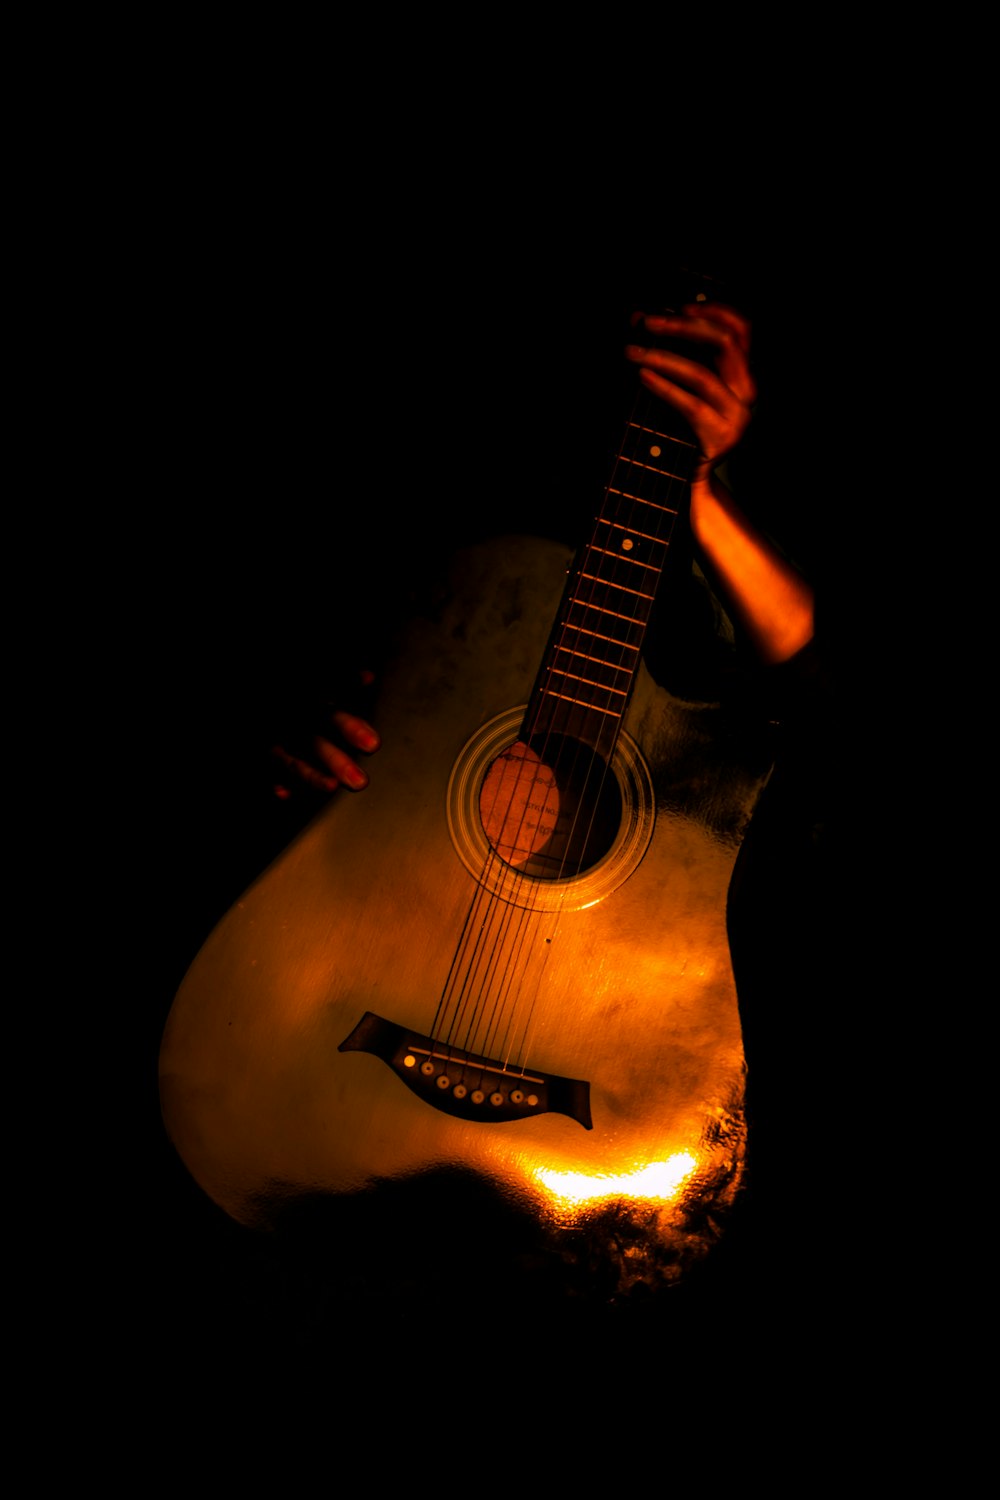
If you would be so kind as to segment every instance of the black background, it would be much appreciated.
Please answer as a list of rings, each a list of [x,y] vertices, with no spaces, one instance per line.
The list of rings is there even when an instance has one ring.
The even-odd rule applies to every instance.
[[[155,223],[157,286],[146,290],[134,338],[150,376],[127,412],[138,489],[119,619],[123,649],[121,742],[128,744],[136,823],[126,832],[121,873],[132,907],[133,976],[124,1028],[135,1045],[137,1167],[124,1196],[107,1186],[131,1252],[123,1272],[127,1358],[142,1368],[180,1361],[210,1380],[267,1382],[351,1366],[391,1409],[412,1409],[430,1339],[448,1379],[462,1387],[466,1335],[451,1322],[444,1340],[367,1321],[316,1253],[276,1249],[229,1222],[190,1182],[163,1135],[156,1096],[156,1049],[173,993],[212,926],[293,830],[296,815],[270,801],[262,755],[277,716],[369,654],[380,637],[382,593],[406,590],[405,563],[493,530],[540,531],[573,542],[589,499],[603,485],[634,377],[621,357],[627,311],[659,298],[664,270],[678,262],[719,274],[755,319],[759,415],[732,477],[749,509],[817,582],[825,648],[841,675],[851,672],[842,566],[856,545],[843,506],[865,464],[844,443],[844,392],[857,374],[849,330],[865,286],[860,262],[823,219],[779,224],[740,195],[723,217],[663,211],[624,232],[593,209],[478,196],[440,209],[415,192],[399,216],[376,215],[284,174],[217,174],[164,203]],[[773,1058],[776,1110],[822,1123],[807,1163],[799,1152],[746,1221],[710,1275],[690,1293],[644,1306],[571,1308],[532,1301],[544,1371],[585,1354],[607,1374],[609,1360],[661,1362],[659,1396],[778,1342],[799,1363],[855,1335],[884,1258],[856,1151],[874,1130],[870,1070],[844,1021],[843,957],[845,823],[832,865],[803,883],[787,869],[763,887],[759,963],[781,955],[782,1010],[757,1026]],[[381,1247],[386,1278],[411,1276],[406,1243]]]

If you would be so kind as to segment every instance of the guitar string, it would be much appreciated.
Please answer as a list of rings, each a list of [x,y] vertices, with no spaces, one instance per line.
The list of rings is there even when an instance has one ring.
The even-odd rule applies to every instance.
[[[664,504],[679,484],[682,492],[687,476],[673,475],[667,470],[646,465],[639,457],[641,444],[654,436],[673,445],[669,434],[659,432],[647,415],[652,399],[644,390],[638,395],[607,493],[614,492],[618,497],[610,509],[608,525],[637,537],[636,515],[648,514],[650,504],[656,511],[655,521],[646,523],[655,534],[651,539],[660,556],[655,565],[659,581],[664,568],[680,504],[671,507]],[[614,751],[628,705],[628,697],[622,710],[601,727],[587,770],[587,781],[580,790],[577,808],[589,806],[593,810],[582,844],[579,867],[587,868],[594,817],[607,779],[611,774]],[[640,626],[632,667],[626,667],[626,652],[632,648],[628,640],[620,640],[617,664],[605,652],[606,664],[616,672],[627,670],[633,683],[641,656],[641,647],[654,601],[641,598],[646,590],[639,590],[634,596],[630,623]],[[597,598],[599,587],[606,584],[613,590],[611,597],[618,597],[623,584],[618,556],[602,549],[594,573],[595,580],[590,593],[591,604]],[[573,705],[563,727],[570,734],[586,720],[587,707]],[[667,480],[664,493],[654,500],[638,491],[663,479]],[[595,767],[599,767],[597,793],[587,796],[587,785]],[[619,469],[624,461],[627,487],[619,480]],[[582,557],[585,567],[593,549],[588,547]],[[527,1054],[527,1029],[523,1049]],[[690,456],[694,453],[690,444],[686,444]],[[598,692],[604,691],[600,684],[594,684]]]
[[[517,961],[525,940],[526,932],[526,924],[533,908],[532,903],[525,903],[526,910],[522,908],[520,929],[514,945],[507,943],[507,956],[504,982],[497,987],[495,980],[496,954],[487,960],[481,982],[481,994],[488,994],[492,985],[495,998],[494,1009],[494,1017],[506,994],[509,990],[513,973],[517,966]],[[594,602],[598,588],[602,585],[609,583],[611,587],[616,589],[620,587],[616,579],[605,576],[608,567],[602,555],[598,557],[598,565],[589,564],[593,569],[589,600],[585,599],[580,589],[576,589],[570,601],[570,612],[574,605],[585,609]],[[483,937],[487,929],[490,912],[488,907],[487,919],[480,923],[480,936],[476,942],[472,959],[467,968],[465,988],[473,988],[477,967],[483,960]],[[561,716],[557,713],[551,717],[550,733],[553,725],[558,725],[559,731],[567,730],[571,731],[575,726],[574,717],[586,716],[588,705],[571,705],[568,719],[564,707],[561,702],[557,707],[563,710]],[[633,472],[633,466],[638,463],[634,446],[639,430],[651,431],[649,425],[636,414],[625,435],[633,439],[633,451],[624,455],[625,444],[622,445],[622,451],[619,455],[619,462],[623,456],[629,465],[629,473]],[[628,529],[631,524],[627,513],[623,514],[620,499],[616,506],[612,507],[610,514],[603,514],[598,518],[599,524]],[[608,731],[604,730],[598,734],[595,748],[604,768],[602,774],[605,778],[609,773],[611,749],[617,736],[616,728],[611,728],[611,747],[602,743],[602,734],[606,735]],[[509,925],[509,914],[514,908],[507,906],[508,920],[501,922],[499,929],[494,928],[493,939],[493,949],[504,947],[505,930]],[[614,671],[624,670],[624,653],[628,647],[628,642],[620,642],[618,664],[607,659],[603,664],[609,666]],[[642,619],[635,611],[630,619],[630,623],[638,623],[643,631],[648,620],[651,600]],[[588,828],[579,862],[582,868],[586,868],[586,854],[589,846],[590,830]],[[654,538],[654,543],[660,546],[665,558],[670,539],[669,534],[665,537]],[[581,551],[581,560],[585,569],[588,565],[588,560],[596,549],[588,547]],[[564,852],[561,866],[557,874],[556,879],[565,874],[565,863],[568,853],[568,849]],[[581,632],[578,626],[570,626],[566,620],[563,629],[570,628],[578,638]],[[475,1024],[480,1006],[474,1005],[470,1029]],[[631,488],[624,494],[629,495],[639,487],[631,480]],[[608,491],[606,491],[602,512],[607,512],[607,503]],[[620,725],[623,716],[620,712],[615,718],[615,723]],[[586,782],[581,793],[583,801],[586,802]],[[483,1044],[486,1051],[491,1044],[488,1036]],[[636,611],[642,607],[637,597],[634,607]],[[488,865],[495,862],[495,854],[491,854]],[[633,514],[636,508],[634,501],[629,501]],[[594,684],[598,691],[604,691],[602,684]],[[592,759],[588,772],[588,779],[594,763]],[[634,536],[636,530],[633,521],[631,528]],[[662,571],[663,564],[661,560],[658,571]],[[468,924],[466,924],[466,941],[468,937]],[[639,478],[645,477],[640,469]],[[489,874],[487,865],[484,876]],[[576,817],[579,817],[579,802]],[[540,700],[544,704],[544,694]],[[609,485],[608,490],[612,489],[614,485]],[[645,497],[637,496],[640,501]],[[538,771],[533,779],[537,780]],[[475,914],[474,907],[470,916]],[[618,562],[616,556],[612,562]],[[534,723],[538,722],[538,713]],[[495,903],[492,907],[495,915]],[[521,785],[520,780],[514,785]],[[651,436],[656,432],[652,429]],[[558,767],[559,761],[556,757]]]
[[[464,928],[457,958],[460,962],[450,970],[441,1004],[451,999],[453,1008],[446,1040],[455,1043],[460,1026],[465,1026],[463,1041],[467,1049],[478,1027],[484,1039],[476,1046],[488,1050],[504,1000],[512,982],[518,956],[525,940],[525,924],[530,914],[522,909],[518,918],[513,915],[520,909],[513,903],[524,882],[515,879],[514,899],[499,908],[492,896],[493,878],[499,868],[507,867],[495,845],[488,854],[479,883],[476,900]],[[497,815],[501,833],[500,846],[514,852],[523,839],[525,816],[532,792],[537,790],[541,767],[535,771],[526,793],[523,774],[515,773],[509,790],[507,812],[498,813],[495,799],[492,812]],[[491,1017],[483,1019],[484,1008],[490,992],[491,974],[495,975],[500,953],[505,949],[508,957],[503,969],[503,982],[493,987],[494,1002]],[[521,816],[515,829],[511,831],[509,810],[518,791],[523,793]],[[464,977],[458,990],[453,989],[455,967],[464,967]],[[512,943],[509,938],[514,920],[519,924]],[[441,1027],[441,1016],[435,1015],[435,1031]],[[481,967],[483,971],[477,987],[477,977]],[[502,785],[497,788],[496,797],[502,793]],[[527,843],[530,865],[530,843],[528,839]]]
[[[446,1002],[456,964],[459,968],[478,914],[485,907],[455,1010],[455,1019],[449,1033],[454,1045],[455,1024],[467,1015],[465,1050],[483,1025],[484,1000],[491,992],[494,997],[490,1017],[477,1048],[487,1055],[496,1052],[497,1018],[506,1010],[508,1021],[501,1050],[506,1049],[505,1068],[510,1064],[510,1034],[514,1009],[505,1003],[519,970],[522,984],[528,965],[520,962],[533,916],[540,911],[537,900],[518,903],[496,902],[490,890],[491,867],[505,863],[494,846],[487,858],[477,895],[470,910],[442,998]],[[684,477],[645,465],[639,457],[639,446],[647,435],[666,441],[672,447],[678,441],[647,420],[648,392],[640,390],[596,521],[598,526],[606,526],[609,540],[615,530],[625,530],[628,539],[649,540],[662,555],[657,563],[647,565],[640,559],[625,559],[629,564],[656,568],[657,585],[664,569],[677,511],[662,504],[677,484],[686,484]],[[587,634],[593,641],[594,632],[570,620],[575,611],[587,620],[587,610],[595,607],[598,596],[621,599],[621,591],[629,587],[621,581],[621,555],[596,546],[596,534],[579,554],[581,580],[568,599],[561,626],[562,643],[570,631],[576,642],[575,647],[559,644],[574,665],[581,657],[580,637]],[[546,768],[566,775],[566,753],[562,747],[568,741],[573,745],[571,776],[579,761],[582,741],[571,731],[584,729],[596,696],[611,697],[607,684],[581,676],[593,696],[590,702],[555,703],[548,717],[543,752],[549,750],[554,733],[563,736],[559,754],[547,759],[544,752],[534,768],[526,795],[522,774],[516,775],[509,796],[511,803],[517,791],[522,793],[521,815],[516,834],[507,837],[513,854],[523,830],[526,807]],[[590,750],[583,748],[588,764],[553,883],[563,879],[574,839],[578,838],[580,809],[588,805],[587,791],[596,765],[600,764],[598,792],[588,797],[592,811],[574,862],[574,871],[586,869],[596,811],[606,779],[610,775],[614,748],[629,700],[627,695],[622,708],[601,724]],[[623,671],[632,683],[641,657],[641,645],[655,600],[642,598],[645,591],[638,588],[632,598],[632,615],[619,617],[639,627],[640,640],[634,646],[626,639],[618,640],[618,661],[603,647],[597,667],[609,669],[613,678]],[[521,1060],[514,1070],[522,1072],[527,1065],[527,1039],[542,974],[538,974],[517,1047]],[[666,494],[658,503],[638,493],[643,484],[653,484],[667,478]],[[515,880],[515,892],[542,891],[536,877],[528,870]],[[538,699],[532,727],[524,737],[530,743],[546,706],[547,693],[542,689],[533,695]],[[648,522],[649,532],[635,524],[635,515],[651,504],[659,510],[655,525]],[[551,948],[562,911],[559,905],[545,949],[546,957]],[[621,464],[630,477],[628,488],[614,486]],[[476,972],[482,966],[478,997],[469,1009],[469,995],[476,990]],[[655,534],[668,516],[666,535]],[[546,661],[555,659],[556,644],[554,640]],[[626,652],[632,652],[634,666],[626,663]],[[525,866],[531,867],[530,841]],[[615,491],[618,498],[609,506],[609,498]],[[498,969],[502,959],[503,969],[498,982]],[[499,825],[507,833],[506,818]],[[586,579],[590,587],[585,597]],[[440,1021],[435,1017],[435,1032]]]
[[[490,892],[493,876],[498,866],[505,864],[499,850],[509,845],[512,856],[523,839],[525,815],[533,792],[537,792],[545,764],[538,762],[526,792],[523,762],[511,779],[507,809],[499,816],[500,838],[487,857],[473,913],[476,918],[483,907],[486,915],[474,924],[466,923],[462,952],[468,952],[472,924],[471,953],[465,960],[465,976],[457,996],[448,1038],[454,1042],[457,1026],[466,1023],[466,1034],[463,1040],[467,1048],[476,1026],[482,1030],[483,1038],[476,1046],[488,1052],[493,1045],[492,1038],[517,966],[516,961],[525,941],[527,924],[537,903],[529,902],[519,908],[513,903],[526,882],[515,879],[515,891],[511,902],[499,909]],[[520,791],[522,795],[521,814],[516,830],[511,831],[509,815],[514,798]],[[504,949],[507,956],[503,971],[503,982],[498,985],[491,979]],[[494,996],[491,1014],[484,1020],[484,1009],[490,992]],[[527,851],[526,863],[530,869],[531,839],[523,841]],[[496,788],[492,812],[497,814],[496,797],[502,793],[502,784]],[[547,788],[543,786],[538,798],[544,804],[547,800]],[[508,1040],[505,1036],[505,1063],[510,1061]],[[476,985],[480,965],[484,965],[482,977]],[[514,927],[514,941],[508,940]]]
[[[494,1019],[508,992],[521,950],[525,940],[532,903],[524,903],[519,933],[514,944],[507,944],[507,956],[504,982],[498,986],[495,981],[496,954],[489,960],[481,982],[481,994],[488,994],[491,990],[495,997],[493,1009]],[[639,479],[649,476],[644,474],[646,466],[640,464],[638,444],[644,440],[638,434],[647,432],[650,437],[670,437],[665,434],[660,434],[637,415],[628,431],[627,436],[632,438],[632,451],[625,456],[629,474],[638,473]],[[636,535],[635,523],[623,512],[619,501],[606,519],[603,515],[598,522],[617,528],[630,529]],[[613,743],[617,736],[616,730],[609,730],[612,745],[602,744],[602,735],[598,734],[595,749],[603,767],[602,777],[606,777],[609,773]],[[662,573],[676,512],[665,506],[663,511],[670,516],[669,529],[666,534],[652,538],[653,544],[661,549],[662,557],[656,570]],[[602,554],[593,575],[597,580],[591,585],[590,602],[595,601],[597,586],[608,582],[616,589],[621,586],[616,578],[603,576],[608,570]],[[636,598],[631,621],[640,625],[643,633],[648,622],[652,601],[642,603]],[[570,731],[575,727],[572,716],[575,711],[578,718],[580,713],[586,714],[586,706],[579,708],[575,704],[571,709],[570,718],[566,720],[565,711],[562,716],[564,721],[559,727]],[[624,669],[624,653],[629,647],[628,642],[620,642],[618,665],[607,659],[605,663],[616,671]],[[499,930],[494,930],[494,948],[503,946],[504,930],[509,924],[509,915],[511,908],[507,907],[508,921],[502,921]],[[589,845],[590,829],[587,830],[580,859],[580,866],[586,868],[586,855]],[[521,1047],[522,1067],[526,1065],[526,1054],[527,1026],[530,1021],[530,1010]],[[581,554],[583,567],[594,566],[587,561],[594,549],[587,548]],[[631,478],[625,495],[631,495],[641,487]],[[660,508],[658,503],[636,494],[635,499],[645,504],[651,503]],[[484,1050],[491,1051],[492,1045],[488,1032],[483,1044]],[[578,588],[572,597],[577,603],[583,602],[581,593]],[[577,806],[586,804],[586,784],[581,793],[581,801]],[[680,476],[674,476],[668,483],[668,495],[673,483],[680,480]],[[471,982],[475,976],[475,969],[473,965],[469,970],[468,977]],[[564,875],[567,851],[563,856],[563,866],[557,874]],[[628,505],[634,515],[636,509],[635,500],[631,500]],[[614,717],[619,725],[624,714],[620,713]],[[475,1021],[479,1006],[473,1008],[473,1021]],[[663,471],[654,472],[654,477],[664,477]],[[551,764],[552,757],[543,758],[544,763]],[[603,691],[602,684],[594,684],[598,691]],[[572,627],[575,633],[580,634],[576,627]],[[592,797],[590,801],[593,806],[596,800]],[[536,982],[535,993],[537,997],[538,987]],[[596,762],[592,760],[589,771]],[[485,932],[486,923],[481,925]],[[640,617],[639,610],[645,610]],[[558,716],[552,721],[558,723]],[[512,1014],[508,1006],[508,1015]],[[509,1056],[504,1062],[509,1063]]]

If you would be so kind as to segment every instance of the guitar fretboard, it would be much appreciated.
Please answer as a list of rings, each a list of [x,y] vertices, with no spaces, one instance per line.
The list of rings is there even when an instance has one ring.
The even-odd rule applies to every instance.
[[[545,657],[533,691],[522,731],[527,739],[553,733],[573,736],[609,756],[628,705],[646,632],[678,515],[686,504],[696,449],[690,440],[669,432],[669,412],[642,391],[626,430],[591,535],[575,559]]]

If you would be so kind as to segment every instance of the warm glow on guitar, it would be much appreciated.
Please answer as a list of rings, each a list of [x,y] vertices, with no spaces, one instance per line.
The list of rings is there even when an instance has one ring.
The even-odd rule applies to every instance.
[[[539,1167],[535,1169],[534,1176],[560,1204],[580,1206],[622,1197],[634,1200],[674,1201],[699,1164],[690,1152],[680,1152],[663,1161],[649,1163],[632,1171],[611,1175],[589,1175],[578,1172],[561,1172]]]

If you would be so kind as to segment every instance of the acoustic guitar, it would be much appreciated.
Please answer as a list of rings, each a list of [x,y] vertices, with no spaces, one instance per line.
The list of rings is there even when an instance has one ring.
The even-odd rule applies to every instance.
[[[336,795],[227,913],[195,958],[174,999],[162,1041],[159,1091],[167,1133],[196,1182],[234,1220],[258,1230],[279,1230],[307,1205],[335,1204],[348,1226],[350,1207],[402,1189],[412,1203],[426,1183],[458,1255],[472,1259],[484,1249],[461,1210],[463,1182],[528,1223],[559,1263],[600,1262],[600,1284],[610,1295],[675,1281],[717,1241],[740,1185],[745,1150],[744,1055],[726,927],[726,897],[737,851],[769,769],[758,742],[742,739],[720,703],[682,700],[654,681],[644,663],[643,643],[676,528],[683,524],[694,445],[668,408],[640,389],[590,533],[575,557],[555,543],[509,536],[457,557],[448,595],[434,614],[414,617],[382,685],[377,719],[383,742],[364,796]]]

